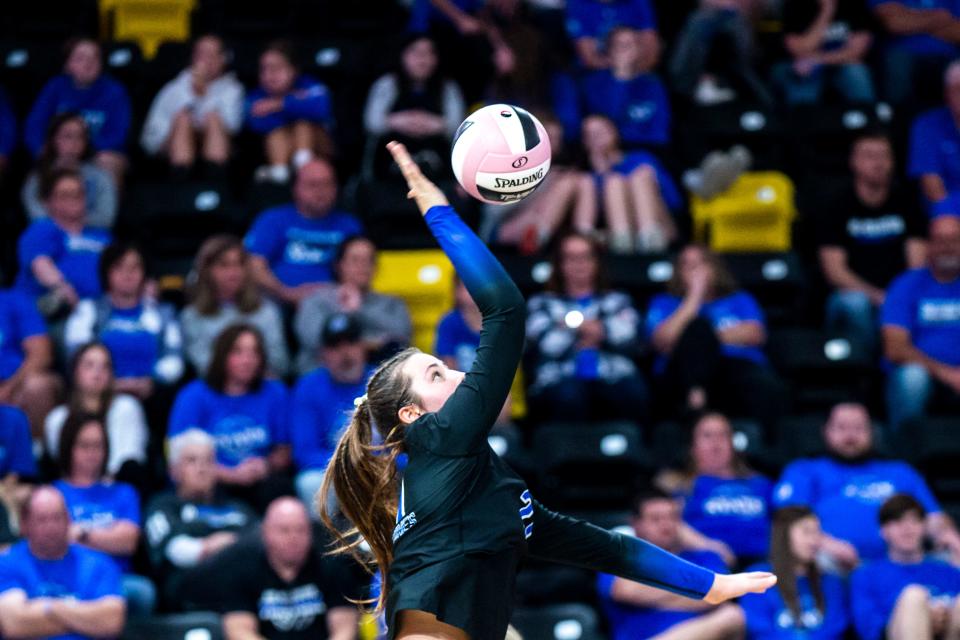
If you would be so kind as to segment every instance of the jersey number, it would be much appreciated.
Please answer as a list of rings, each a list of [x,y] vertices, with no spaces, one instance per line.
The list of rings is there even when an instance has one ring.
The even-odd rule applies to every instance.
[[[524,490],[520,497],[523,506],[519,510],[521,521],[524,527],[524,535],[525,539],[530,538],[533,532],[534,525],[533,521],[534,509],[532,502],[532,497],[529,490]]]

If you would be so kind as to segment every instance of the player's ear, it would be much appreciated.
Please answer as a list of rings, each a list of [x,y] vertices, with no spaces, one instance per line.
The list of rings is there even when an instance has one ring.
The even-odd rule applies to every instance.
[[[409,404],[399,409],[398,414],[400,421],[404,424],[410,424],[418,419],[423,413],[422,409],[413,404]]]

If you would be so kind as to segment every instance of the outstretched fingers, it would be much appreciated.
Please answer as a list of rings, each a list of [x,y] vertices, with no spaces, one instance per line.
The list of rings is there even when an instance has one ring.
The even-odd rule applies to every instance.
[[[422,188],[425,178],[403,143],[392,141],[387,144],[387,148],[400,170],[410,189],[410,193],[407,197],[413,197],[414,193],[418,188]]]

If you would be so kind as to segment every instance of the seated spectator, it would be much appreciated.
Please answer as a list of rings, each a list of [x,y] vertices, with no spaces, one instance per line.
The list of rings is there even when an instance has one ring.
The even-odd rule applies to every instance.
[[[309,640],[326,637],[338,640],[355,640],[360,615],[356,601],[366,596],[363,577],[368,579],[349,558],[327,555],[328,546],[314,537],[306,507],[293,497],[281,497],[269,504],[263,523],[261,535],[250,544],[241,543],[226,550],[203,565],[204,573],[217,578],[210,585],[217,595],[226,640],[238,640],[255,637],[271,640]]]
[[[296,478],[297,493],[305,504],[312,505],[317,491],[320,487],[326,467],[354,409],[354,400],[365,394],[366,384],[374,369],[367,364],[367,349],[362,337],[362,326],[355,317],[337,313],[327,318],[322,331],[322,346],[319,350],[319,367],[300,378],[294,390],[290,410],[290,432],[294,461],[298,471]]]
[[[124,574],[122,579],[123,593],[132,614],[147,615],[153,611],[156,599],[155,588],[148,578],[130,573],[132,557],[140,540],[140,506],[138,493],[131,485],[110,480],[106,476],[109,442],[102,420],[98,416],[87,414],[75,414],[65,423],[60,437],[58,463],[63,478],[53,484],[63,494],[70,516],[69,541],[109,555]]]
[[[55,404],[62,387],[59,377],[51,371],[53,360],[53,345],[46,332],[46,326],[33,301],[16,289],[0,289],[0,404],[12,404],[25,411],[30,421],[31,433],[34,438],[40,438],[45,416]]]
[[[771,96],[753,68],[756,51],[751,14],[751,3],[747,0],[700,0],[698,8],[690,14],[675,43],[669,69],[673,88],[684,97],[705,105],[716,104],[738,98],[742,101],[757,101],[765,105],[772,104]]]
[[[769,431],[785,408],[786,400],[783,386],[770,366],[762,350],[767,338],[763,312],[754,297],[740,288],[718,255],[699,245],[689,245],[677,256],[666,293],[655,296],[649,304],[647,326],[653,347],[661,356],[655,366],[665,392],[666,401],[693,411],[709,406],[733,415],[747,416],[759,421]]]
[[[932,640],[936,638],[952,639],[960,633],[960,569],[938,560],[927,557],[924,550],[924,522],[928,516],[922,504],[910,495],[896,494],[886,500],[879,511],[878,518],[882,537],[886,545],[886,557],[868,563],[854,573],[851,580],[851,605],[855,627],[861,640]]]
[[[163,87],[154,99],[146,118],[140,143],[148,154],[165,156],[175,173],[185,174],[194,166],[197,158],[217,169],[222,169],[229,159],[231,148],[231,137],[239,131],[243,122],[244,88],[232,72],[227,71],[227,58],[224,43],[220,37],[206,34],[194,42],[190,66]]]
[[[263,340],[258,330],[247,324],[235,324],[226,328],[215,340],[212,359],[205,378],[193,381],[179,391],[172,409],[167,436],[171,438],[189,429],[198,429],[215,437],[217,453],[217,480],[233,495],[261,508],[275,495],[287,489],[283,475],[290,466],[291,453],[287,431],[287,390],[281,382],[264,379],[267,366]]]
[[[199,375],[205,375],[209,366],[214,339],[228,326],[240,322],[254,325],[261,333],[266,341],[270,373],[276,377],[286,376],[290,368],[290,361],[280,309],[273,302],[262,295],[255,282],[250,264],[250,257],[239,238],[224,234],[208,238],[200,248],[194,262],[193,273],[194,279],[188,291],[189,303],[180,314],[180,324],[184,338],[184,350],[189,361]]]
[[[241,502],[223,497],[217,490],[216,457],[216,443],[211,435],[192,428],[170,439],[168,450],[168,463],[174,490],[154,497],[147,508],[144,527],[150,559],[163,601],[167,609],[176,610],[183,608],[183,584],[192,580],[191,570],[202,562],[234,544],[240,535],[256,524],[256,516],[248,506]]]
[[[582,140],[596,184],[597,199],[604,216],[609,235],[609,246],[615,253],[648,252],[663,252],[677,237],[677,229],[671,211],[677,211],[682,205],[681,195],[672,179],[654,155],[641,151],[624,152],[621,148],[616,128],[610,119],[601,115],[591,115],[584,118]],[[596,220],[582,222],[585,227],[596,229]]]
[[[339,313],[352,315],[360,322],[364,342],[373,361],[409,344],[412,337],[412,322],[405,302],[399,297],[377,293],[370,288],[376,272],[377,250],[371,239],[361,235],[353,235],[346,238],[336,247],[332,264],[334,282],[315,291],[300,304],[294,319],[294,327],[300,347],[296,370],[303,375],[315,368],[318,350],[322,347],[323,328],[331,315]]]
[[[960,399],[960,270],[960,216],[941,216],[931,221],[928,248],[928,267],[904,272],[889,287],[881,315],[884,354],[892,367],[888,374],[887,389],[888,418],[894,427],[902,426],[905,421],[922,417],[933,401],[955,407]]]
[[[10,514],[18,514],[30,491],[30,485],[24,482],[34,480],[38,475],[37,467],[33,452],[29,423],[25,414],[19,409],[13,406],[0,404],[0,547],[13,541]]]
[[[809,505],[820,519],[824,533],[821,549],[838,567],[848,569],[857,565],[861,559],[872,560],[884,556],[883,544],[876,526],[876,516],[883,502],[895,493],[908,493],[921,501],[927,511],[926,532],[936,546],[960,558],[960,537],[947,515],[943,513],[927,485],[918,472],[903,461],[882,459],[873,449],[873,435],[869,415],[862,405],[850,403],[835,406],[822,430],[827,455],[809,459],[797,460],[787,465],[774,491],[774,501],[777,506]]]
[[[55,116],[50,122],[48,134],[39,155],[36,168],[26,177],[21,194],[22,201],[31,221],[49,217],[45,203],[40,196],[40,186],[54,170],[67,169],[79,172],[84,182],[87,222],[94,227],[109,229],[113,226],[117,211],[117,188],[112,175],[91,161],[93,154],[88,126],[82,115],[70,111]]]
[[[32,222],[19,238],[17,247],[19,270],[15,287],[37,300],[41,311],[49,318],[57,318],[74,307],[81,298],[99,297],[101,290],[97,274],[97,266],[100,254],[111,241],[109,232],[89,227],[85,205],[85,186],[81,174],[71,169],[53,170],[40,186],[40,195],[45,204],[49,217]]]
[[[922,113],[915,120],[911,128],[908,174],[919,181],[921,191],[928,202],[933,204],[941,202],[951,194],[960,194],[960,59],[949,65],[944,74],[944,92],[945,106]]]
[[[397,71],[380,77],[370,88],[364,113],[364,126],[367,134],[375,139],[388,135],[404,142],[414,151],[428,140],[439,141],[447,146],[466,114],[463,98],[456,83],[443,77],[439,72],[437,52],[433,40],[421,34],[410,38],[401,52]]]
[[[623,145],[628,148],[645,147],[659,148],[669,143],[671,131],[671,113],[666,90],[661,81],[653,72],[657,54],[657,40],[644,39],[643,32],[622,25],[611,30],[607,37],[607,48],[610,65],[608,69],[598,70],[584,77],[579,84],[579,97],[585,113],[606,115],[616,126]],[[575,125],[568,130],[579,133],[579,113]]]
[[[560,240],[552,261],[552,274],[545,293],[534,295],[529,299],[526,329],[529,368],[532,378],[529,390],[529,401],[544,418],[567,420],[585,420],[599,417],[640,420],[646,416],[649,399],[647,387],[634,360],[641,348],[639,316],[626,293],[606,289],[599,244],[582,234],[571,233]]]
[[[747,636],[750,640],[845,640],[851,622],[845,583],[833,574],[821,572],[816,561],[822,537],[819,520],[807,506],[784,507],[773,515],[770,561],[750,567],[750,571],[768,571],[777,574],[777,585],[763,594],[748,594],[739,600],[746,618]]]
[[[636,31],[640,39],[639,45],[647,52],[645,66],[649,69],[656,66],[660,56],[660,44],[653,4],[647,0],[628,0],[624,2],[613,0],[568,0],[566,25],[569,36],[572,39],[580,66],[589,70],[604,69],[612,65],[612,52],[610,48],[605,48],[603,44],[613,45],[611,34],[618,27],[625,27]]]
[[[21,523],[24,539],[16,544],[5,554],[0,554],[0,632],[6,638],[13,639],[42,637],[63,640],[119,637],[125,624],[126,607],[122,594],[120,573],[115,563],[103,554],[70,542],[71,522],[64,499],[57,489],[45,485],[34,490],[24,505],[21,514]]]
[[[120,242],[112,244],[104,250],[99,261],[99,276],[103,297],[81,300],[67,320],[64,341],[68,354],[94,340],[102,342],[110,351],[115,369],[114,390],[130,394],[144,401],[154,395],[157,385],[168,387],[178,382],[184,372],[182,335],[174,310],[170,305],[159,303],[146,292],[146,271],[144,253],[134,245]]]
[[[0,86],[0,178],[4,177],[9,164],[11,155],[16,149],[18,141],[18,130],[16,116],[7,94]]]
[[[909,100],[917,90],[916,80],[924,75],[924,71],[941,70],[960,53],[960,11],[948,0],[870,0],[869,4],[885,33],[882,75],[886,82],[886,99],[898,106]]]
[[[116,184],[120,185],[127,165],[126,147],[131,121],[130,99],[123,85],[102,72],[102,52],[98,43],[91,38],[75,38],[65,44],[66,59],[63,73],[50,80],[41,91],[26,120],[24,136],[27,148],[35,156],[39,156],[50,123],[54,116],[66,112],[82,114],[88,126],[95,153],[94,162],[112,175]]]
[[[894,158],[892,145],[888,135],[877,132],[867,132],[857,137],[851,149],[849,162],[854,178],[838,197],[825,203],[815,223],[821,272],[832,291],[826,305],[826,323],[828,327],[864,344],[872,351],[879,342],[879,309],[886,296],[886,289],[892,280],[907,267],[920,267],[925,261],[926,220],[914,197],[894,182]]]
[[[293,203],[268,209],[258,215],[245,239],[245,245],[251,255],[251,267],[258,285],[279,301],[295,306],[317,289],[319,285],[333,280],[332,267],[337,247],[348,237],[362,232],[361,224],[353,215],[334,208],[337,200],[337,184],[334,169],[327,161],[316,159],[302,166],[297,173],[293,188]]]
[[[787,0],[784,10],[784,45],[791,58],[790,62],[782,62],[774,65],[773,76],[789,106],[816,104],[820,102],[825,85],[829,84],[845,101],[852,103],[871,103],[876,100],[871,74],[865,62],[872,40],[870,29],[871,21],[865,5],[845,0]]]
[[[659,640],[680,640],[688,638],[702,640],[730,640],[743,637],[744,623],[743,612],[737,604],[729,603],[717,606],[667,593],[656,588],[606,574],[598,574],[597,590],[610,627],[613,640],[633,640],[640,637],[655,638]],[[675,554],[686,560],[720,573],[728,573],[721,557],[710,551],[689,549],[684,546],[681,535],[682,520],[676,502],[665,493],[651,490],[636,499],[632,523],[635,535]]]
[[[298,171],[317,156],[330,157],[333,151],[330,133],[333,116],[330,93],[327,87],[312,77],[300,73],[295,61],[292,44],[279,39],[266,47],[260,57],[259,76],[260,85],[246,99],[246,124],[253,132],[264,137],[264,151],[268,164],[257,169],[255,180],[285,184],[289,181],[291,163]]]
[[[683,520],[694,532],[709,539],[695,545],[734,554],[736,564],[742,566],[765,557],[768,551],[773,485],[770,480],[750,469],[735,448],[733,442],[734,432],[729,420],[720,413],[706,413],[694,424],[689,452],[689,467],[681,473],[667,471],[660,474],[657,480],[658,486],[683,501]],[[715,546],[712,541],[719,541],[723,547]]]
[[[59,457],[59,444],[65,422],[72,416],[80,414],[97,415],[103,420],[107,432],[109,453],[106,470],[109,476],[134,484],[142,482],[142,470],[147,461],[147,451],[149,439],[149,429],[144,411],[140,403],[134,396],[115,391],[113,362],[109,350],[101,343],[92,342],[80,348],[73,356],[70,368],[72,388],[69,394],[67,403],[56,407],[46,417],[44,428],[44,441],[47,453],[55,460]]]

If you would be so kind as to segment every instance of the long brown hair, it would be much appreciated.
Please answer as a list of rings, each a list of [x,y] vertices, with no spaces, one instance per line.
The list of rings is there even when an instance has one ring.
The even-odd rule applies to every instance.
[[[561,236],[555,244],[551,257],[551,273],[546,285],[546,290],[565,297],[567,284],[562,271],[563,249],[568,240],[576,238],[582,240],[588,244],[592,257],[596,262],[596,268],[594,280],[594,293],[604,293],[608,288],[608,278],[604,261],[604,253],[602,247],[596,238],[586,233],[575,231],[569,231]]]
[[[797,522],[815,516],[814,512],[807,506],[790,506],[779,509],[774,515],[772,524],[770,558],[773,571],[777,577],[777,586],[784,602],[793,616],[796,626],[803,629],[802,613],[798,594],[796,568],[798,561],[792,550],[790,539],[790,531]],[[805,570],[816,605],[821,612],[825,614],[825,601],[822,588],[820,573],[815,560],[806,564]]]
[[[732,456],[732,465],[734,473],[737,478],[745,478],[754,475],[754,471],[750,467],[742,455],[733,444],[734,429],[728,417],[719,412],[715,411],[709,411],[696,416],[689,429],[689,443],[687,457],[687,467],[685,471],[686,479],[691,483],[699,475],[693,455],[693,448],[697,430],[707,419],[720,419],[726,424],[730,432]]]
[[[332,554],[349,553],[372,571],[371,562],[361,553],[360,546],[365,541],[373,555],[373,564],[381,573],[381,590],[376,606],[377,612],[383,608],[388,594],[387,574],[393,558],[392,536],[398,504],[398,474],[396,459],[403,451],[404,430],[397,411],[410,404],[419,404],[420,400],[411,392],[412,379],[403,373],[402,367],[411,356],[420,352],[415,348],[409,348],[398,353],[381,364],[367,383],[366,394],[355,409],[349,424],[339,441],[325,473],[322,486],[317,495],[318,511],[324,524],[334,535]],[[352,526],[345,528],[335,522],[330,498],[332,489],[336,494],[337,506]],[[375,439],[374,430],[380,435]]]
[[[62,428],[58,445],[58,465],[64,478],[68,478],[72,475],[73,453],[77,440],[83,428],[90,424],[96,424],[102,434],[104,450],[99,475],[101,479],[105,476],[110,453],[109,438],[102,417],[96,414],[84,413],[75,413],[68,416]]]
[[[98,399],[98,409],[94,413],[104,421],[115,396],[114,385],[114,368],[112,356],[109,350],[103,343],[95,341],[83,345],[72,357],[69,370],[71,376],[72,386],[68,401],[68,415],[84,413],[91,413],[84,405],[77,383],[78,369],[81,361],[86,354],[95,349],[101,350],[106,356],[110,371],[110,379],[109,383]]]
[[[237,323],[226,327],[216,338],[212,350],[212,356],[205,380],[206,384],[212,389],[220,393],[224,392],[228,379],[227,362],[230,353],[241,336],[248,333],[254,336],[260,360],[260,364],[254,377],[249,386],[248,392],[258,391],[263,383],[267,369],[267,359],[264,340],[260,331],[252,325],[244,323]]]
[[[673,262],[673,273],[666,287],[668,293],[674,296],[683,298],[686,294],[686,284],[683,279],[681,271],[681,258],[685,250],[695,248],[701,251],[705,260],[711,267],[714,275],[710,293],[719,298],[730,295],[740,290],[740,286],[721,257],[704,245],[693,244],[688,246],[676,256]]]
[[[188,294],[191,302],[201,316],[213,316],[220,310],[221,304],[216,293],[216,288],[212,275],[213,266],[228,252],[235,250],[240,252],[246,279],[237,296],[235,303],[239,311],[247,314],[259,309],[262,303],[262,298],[249,271],[249,255],[239,237],[228,234],[218,234],[207,239],[200,248],[195,259],[194,268],[195,281],[190,288]]]

